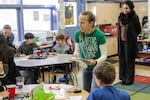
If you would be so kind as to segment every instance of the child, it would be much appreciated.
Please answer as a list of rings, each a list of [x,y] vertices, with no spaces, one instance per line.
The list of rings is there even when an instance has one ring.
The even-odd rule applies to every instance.
[[[33,54],[33,49],[35,48],[39,49],[39,47],[34,41],[34,35],[31,33],[26,33],[24,37],[25,37],[25,40],[17,50],[17,52],[16,50],[17,56],[23,56]]]
[[[124,91],[120,90],[118,90],[114,87],[113,86],[112,84],[115,79],[116,75],[115,73],[115,69],[114,67],[111,63],[107,62],[103,62],[98,64],[97,64],[94,69],[93,71],[95,76],[96,82],[99,87],[100,88],[96,88],[92,90],[91,91],[87,99],[88,100],[130,100],[130,97],[128,93]]]
[[[52,53],[49,54],[52,55],[57,55],[57,53],[64,54],[72,54],[72,50],[71,49],[65,42],[65,38],[64,34],[58,34],[56,37],[56,44],[52,49]],[[62,71],[64,72],[65,69],[69,67],[66,67],[69,65],[65,64],[59,64],[57,65],[56,65],[51,69],[55,72]],[[68,81],[66,74],[65,76],[64,74],[64,78],[60,78],[60,82],[62,80],[64,82]],[[54,84],[56,81],[56,76],[54,72],[54,75],[54,76],[52,80]]]
[[[72,52],[69,46],[66,44],[64,38],[65,40],[65,38],[64,34],[58,34],[56,37],[56,44],[53,48],[52,50],[58,53],[63,54],[71,54]]]
[[[41,48],[34,42],[34,35],[31,33],[26,33],[24,37],[25,39],[25,40],[16,51],[16,56],[20,56],[23,57],[27,55],[33,54],[33,52],[34,48],[39,49]],[[25,84],[37,83],[39,77],[42,77],[40,75],[40,71],[38,68],[34,70],[34,75],[33,72],[31,70],[21,71],[20,71],[23,76],[25,76],[25,79],[28,79],[24,81],[26,81]]]

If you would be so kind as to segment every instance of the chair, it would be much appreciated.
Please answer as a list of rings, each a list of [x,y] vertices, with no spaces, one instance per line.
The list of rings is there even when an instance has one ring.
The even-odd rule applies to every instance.
[[[68,74],[71,72],[72,68],[71,64],[56,64],[58,65],[54,65],[52,68],[53,75],[54,75],[52,79],[52,83],[56,83],[57,79],[56,75],[57,77],[57,73],[61,73],[65,75],[59,79],[59,82],[66,82],[67,85],[69,82]]]

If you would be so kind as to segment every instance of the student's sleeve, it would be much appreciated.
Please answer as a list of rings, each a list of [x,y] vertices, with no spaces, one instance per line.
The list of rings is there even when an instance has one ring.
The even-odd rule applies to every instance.
[[[0,74],[0,78],[2,85],[0,87],[0,91],[5,91],[6,89],[6,85],[9,84],[9,83],[6,73],[2,72],[4,73]]]

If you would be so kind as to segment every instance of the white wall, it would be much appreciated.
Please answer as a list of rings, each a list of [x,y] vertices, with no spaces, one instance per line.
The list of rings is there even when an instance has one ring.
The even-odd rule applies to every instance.
[[[150,31],[150,0],[148,0],[148,27]]]

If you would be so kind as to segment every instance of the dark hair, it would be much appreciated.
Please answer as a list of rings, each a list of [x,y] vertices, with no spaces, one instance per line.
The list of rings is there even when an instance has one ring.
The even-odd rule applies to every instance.
[[[34,37],[35,36],[31,33],[26,33],[25,35],[25,39],[33,39]]]
[[[126,4],[127,4],[132,11],[134,9],[134,5],[132,1],[128,0],[126,1],[125,2],[124,0],[123,5]]]
[[[7,24],[5,25],[4,25],[3,29],[10,29],[11,31],[11,26]]]
[[[83,11],[85,12],[81,12],[81,14],[86,16],[87,14],[88,18],[88,22],[92,22],[92,20],[95,24],[96,19],[95,15],[90,11]]]
[[[0,34],[0,45],[7,45],[7,41],[3,34]]]
[[[97,79],[99,79],[105,84],[112,84],[114,82],[116,75],[114,66],[109,62],[104,62],[97,64],[94,69],[93,71]]]
[[[3,61],[3,63],[8,63],[8,58],[13,57],[15,53],[15,51],[12,47],[8,46],[7,41],[6,43],[6,39],[1,33],[0,36],[0,61]]]
[[[60,40],[64,40],[65,37],[64,34],[57,34],[56,39],[57,40],[62,39]]]

